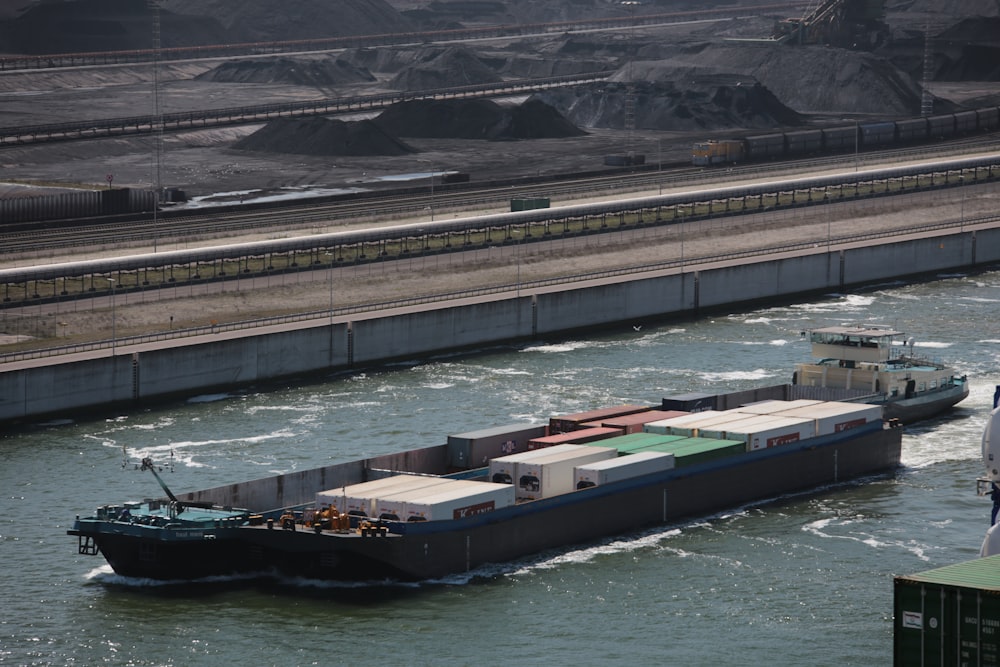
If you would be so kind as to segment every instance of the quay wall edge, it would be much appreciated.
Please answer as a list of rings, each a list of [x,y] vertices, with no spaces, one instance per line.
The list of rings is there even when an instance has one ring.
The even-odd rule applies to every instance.
[[[836,291],[865,284],[938,273],[981,270],[1000,261],[1000,229],[987,229],[859,247],[817,250],[814,254],[748,258],[741,264],[688,266],[684,271],[596,284],[569,285],[564,289],[496,297],[486,302],[430,305],[419,309],[371,314],[348,322],[304,322],[296,329],[266,333],[248,331],[234,337],[203,343],[173,339],[153,348],[134,351],[122,346],[109,356],[54,364],[49,362],[7,371],[0,369],[0,423],[13,423],[82,413],[107,412],[116,407],[142,405],[193,394],[376,365],[387,362],[551,336],[561,333],[669,317],[696,316],[700,311]]]

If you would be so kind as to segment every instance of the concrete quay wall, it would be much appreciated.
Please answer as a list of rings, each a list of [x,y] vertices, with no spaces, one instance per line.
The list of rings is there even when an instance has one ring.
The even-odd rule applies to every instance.
[[[689,266],[684,271],[589,282],[492,297],[485,301],[451,302],[358,316],[350,321],[313,321],[275,331],[248,331],[208,340],[174,340],[133,348],[122,346],[89,358],[42,359],[13,368],[0,368],[0,423],[102,410],[284,378],[381,364],[389,361],[546,336],[570,331],[669,316],[691,315],[710,309],[845,289],[850,286],[943,271],[972,270],[1000,262],[1000,228],[827,251],[819,247],[814,254],[747,258],[743,263]]]

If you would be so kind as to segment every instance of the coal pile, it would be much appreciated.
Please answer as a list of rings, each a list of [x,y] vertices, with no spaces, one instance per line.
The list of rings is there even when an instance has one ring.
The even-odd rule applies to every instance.
[[[324,87],[339,85],[372,82],[376,80],[371,73],[340,59],[306,60],[281,57],[256,60],[241,60],[227,62],[197,76],[196,80],[226,83],[281,83],[285,84]]]
[[[0,23],[0,50],[11,53],[39,54],[152,49],[152,14],[145,3],[128,0],[74,0],[55,3],[41,3],[30,6],[20,15]],[[206,17],[181,16],[164,10],[160,15],[161,43],[162,47],[175,47],[228,42],[226,31],[220,23]]]
[[[934,74],[934,80],[969,81],[1000,81],[1000,17],[978,17],[961,21],[941,33],[937,38],[936,46],[939,51],[939,65]]]
[[[790,127],[802,124],[805,118],[783,104],[763,86],[751,79],[728,77],[724,83],[714,76],[697,81],[688,79],[682,89],[670,82],[633,84],[635,129],[683,131],[709,129]],[[563,89],[538,93],[531,98],[548,103],[576,125],[583,127],[624,129],[629,85],[623,82],[590,86],[573,90]]]
[[[328,38],[352,35],[368,35],[411,31],[414,25],[383,0],[298,0],[279,4],[268,0],[160,0],[162,8],[176,13],[201,17],[218,22],[225,27],[230,42],[239,43]]]
[[[412,147],[385,132],[378,124],[368,120],[348,122],[320,117],[301,119],[277,119],[268,123],[260,129],[237,142],[233,147],[240,150],[320,156],[394,156],[417,152]]]
[[[496,83],[502,80],[501,75],[484,63],[467,49],[459,47],[450,47],[443,50],[430,49],[420,54],[417,62],[404,68],[389,83],[390,87],[397,90],[423,90],[470,85]]]
[[[587,134],[570,122],[551,106],[538,100],[530,101],[516,107],[505,107],[486,99],[464,100],[417,100],[393,104],[374,120],[389,133],[400,137],[449,138],[499,141],[508,140],[575,137]]]

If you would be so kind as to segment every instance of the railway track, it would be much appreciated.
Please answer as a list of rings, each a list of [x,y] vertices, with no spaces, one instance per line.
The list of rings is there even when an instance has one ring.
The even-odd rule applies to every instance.
[[[77,224],[42,224],[29,228],[13,229],[0,227],[0,254],[12,258],[26,258],[49,255],[60,250],[73,249],[74,253],[96,249],[125,250],[171,243],[203,243],[250,236],[304,235],[394,224],[402,220],[431,216],[432,207],[438,215],[461,213],[471,216],[484,212],[496,212],[509,205],[511,189],[506,186],[403,194],[386,192],[374,200],[317,202],[277,208],[240,210],[221,212],[194,212],[188,215],[172,214],[124,222],[81,221]],[[823,158],[762,165],[750,165],[726,170],[693,168],[689,165],[664,165],[665,170],[572,178],[520,187],[519,193],[530,194],[533,186],[540,193],[567,203],[601,194],[614,195],[653,190],[666,191],[712,183],[718,185],[752,176],[777,176],[783,173],[801,173],[849,164],[859,159],[857,155],[841,155]],[[863,154],[866,164],[887,163],[961,155],[973,151],[1000,150],[1000,136],[968,138],[936,146]]]

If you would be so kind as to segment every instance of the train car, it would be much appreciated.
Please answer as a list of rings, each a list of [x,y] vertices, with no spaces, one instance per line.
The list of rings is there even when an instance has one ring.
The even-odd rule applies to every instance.
[[[962,112],[958,112],[954,114],[955,124],[955,134],[961,135],[974,133],[977,129],[977,115],[975,111],[966,111]]]
[[[866,149],[876,147],[880,147],[890,145],[896,141],[896,123],[892,122],[875,122],[859,124],[858,130],[862,147]]]
[[[984,132],[989,132],[994,131],[1000,127],[1000,107],[983,108],[976,111],[977,117],[977,129]]]
[[[694,145],[692,151],[692,163],[701,166],[706,166],[720,164],[730,164],[743,161],[745,154],[745,148],[743,140],[728,140],[716,141],[700,142]]]
[[[908,119],[900,120],[895,122],[896,130],[896,138],[899,143],[914,143],[928,140],[928,124],[926,116]]]
[[[815,129],[813,130],[806,130],[789,132],[785,134],[786,146],[786,154],[790,156],[807,155],[818,153],[822,151],[822,129]]]
[[[947,114],[929,117],[928,122],[929,129],[928,138],[933,140],[949,138],[955,136],[955,119],[954,114]]]
[[[856,151],[858,148],[858,129],[856,125],[852,125],[823,129],[823,147],[825,151],[830,152]]]
[[[747,158],[753,160],[763,160],[783,157],[786,153],[785,134],[781,133],[761,135],[746,138],[746,148]]]

